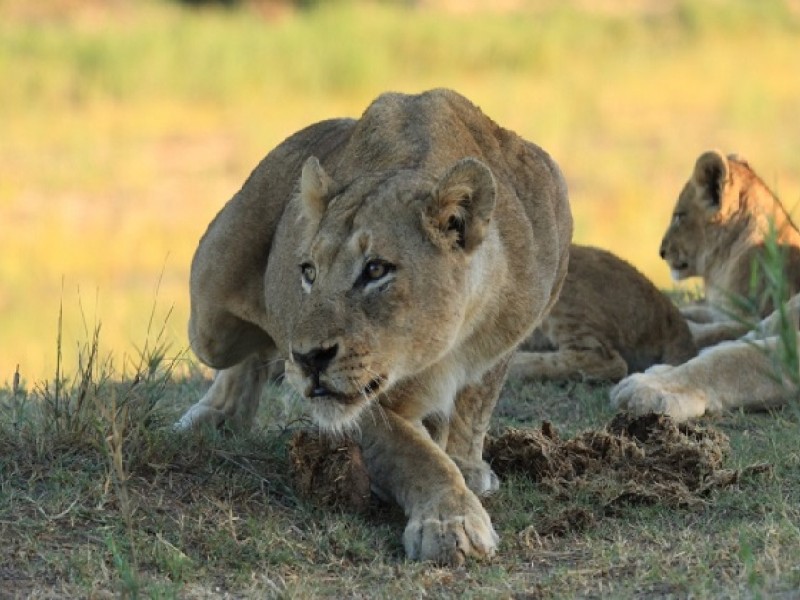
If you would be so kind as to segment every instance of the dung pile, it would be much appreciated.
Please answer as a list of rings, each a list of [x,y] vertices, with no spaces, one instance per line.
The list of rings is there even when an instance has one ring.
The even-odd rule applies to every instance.
[[[562,439],[550,423],[544,422],[540,429],[508,429],[496,437],[487,437],[483,455],[501,478],[514,473],[527,475],[566,504],[559,514],[550,514],[535,527],[538,535],[560,535],[589,527],[600,517],[612,515],[624,505],[651,504],[690,508],[708,504],[711,490],[735,484],[744,475],[769,471],[769,465],[753,465],[741,470],[722,469],[723,460],[729,451],[727,435],[713,428],[696,424],[676,423],[668,417],[654,414],[637,417],[619,414],[604,429],[584,431],[571,439]],[[295,488],[299,495],[319,505],[357,513],[367,513],[370,503],[370,481],[359,446],[346,438],[333,438],[307,429],[294,433],[289,450]],[[579,497],[590,502],[591,510],[573,503]]]
[[[607,513],[624,504],[663,504],[675,507],[691,507],[706,504],[710,490],[733,484],[746,472],[762,472],[770,467],[756,464],[741,471],[720,468],[729,450],[728,437],[715,429],[694,424],[676,423],[666,416],[652,414],[639,417],[619,414],[602,430],[586,431],[569,440],[562,440],[550,423],[545,422],[539,430],[508,429],[496,438],[487,439],[485,457],[500,476],[522,472],[563,498],[572,498],[579,491],[596,499]]]
[[[339,437],[335,438],[307,430],[299,430],[293,435],[289,448],[289,455],[292,467],[294,485],[299,495],[319,505],[341,509],[349,512],[362,513],[367,511],[370,501],[370,480],[358,445],[351,440]]]

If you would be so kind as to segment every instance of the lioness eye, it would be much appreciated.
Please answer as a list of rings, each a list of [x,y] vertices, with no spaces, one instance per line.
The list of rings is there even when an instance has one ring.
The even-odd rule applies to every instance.
[[[310,263],[303,263],[301,266],[301,271],[303,280],[308,284],[311,285],[314,281],[316,277],[316,270],[314,266]]]
[[[387,265],[383,261],[371,260],[366,265],[364,271],[364,275],[367,280],[377,280],[384,276],[387,272]]]

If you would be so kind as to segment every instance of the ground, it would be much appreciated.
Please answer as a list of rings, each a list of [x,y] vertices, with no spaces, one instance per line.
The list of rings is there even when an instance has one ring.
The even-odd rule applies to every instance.
[[[403,514],[375,499],[357,509],[305,495],[291,456],[299,432],[316,433],[282,388],[270,388],[254,432],[241,437],[213,431],[178,437],[167,426],[207,385],[199,376],[175,383],[147,373],[137,382],[85,386],[83,405],[71,414],[63,401],[55,407],[55,389],[41,390],[52,424],[46,430],[28,401],[5,391],[0,456],[0,586],[7,597],[126,596],[198,598],[215,597],[356,597],[433,595],[437,597],[712,596],[790,595],[800,587],[800,529],[800,436],[796,435],[800,414],[793,407],[774,413],[728,415],[702,421],[684,438],[710,441],[711,455],[691,445],[681,467],[698,474],[717,469],[730,478],[697,494],[692,502],[676,502],[667,494],[610,503],[595,487],[574,485],[562,474],[547,481],[522,469],[496,467],[504,479],[500,492],[485,501],[502,540],[497,557],[456,570],[406,562],[401,545]],[[514,384],[506,387],[497,411],[492,440],[508,440],[510,426],[541,442],[543,433],[563,449],[587,441],[586,430],[600,431],[615,417],[607,403],[607,385]]]

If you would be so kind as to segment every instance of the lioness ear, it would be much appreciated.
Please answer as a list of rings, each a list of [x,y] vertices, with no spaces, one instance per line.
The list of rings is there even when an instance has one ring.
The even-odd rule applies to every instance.
[[[321,219],[327,205],[327,197],[333,187],[333,181],[324,170],[316,156],[311,156],[304,163],[300,180],[300,195],[304,216],[315,223]]]
[[[485,164],[474,158],[466,158],[457,162],[441,177],[433,196],[433,201],[427,216],[437,240],[441,240],[449,247],[459,247],[468,253],[475,249],[483,240],[495,207],[496,197],[496,188],[493,175]]]
[[[723,154],[718,151],[708,151],[699,156],[696,162],[693,177],[697,185],[707,193],[709,201],[710,208],[719,209],[724,188],[729,175],[729,169],[727,160]]]

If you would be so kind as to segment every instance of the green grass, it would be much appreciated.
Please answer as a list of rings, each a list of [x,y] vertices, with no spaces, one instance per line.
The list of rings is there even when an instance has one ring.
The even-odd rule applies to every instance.
[[[58,1],[50,12],[20,0],[0,2],[0,76],[9,83],[0,89],[0,197],[4,251],[0,257],[0,381],[9,383],[16,366],[30,383],[52,376],[56,356],[51,340],[61,299],[64,303],[64,333],[69,340],[84,334],[79,298],[89,319],[103,320],[105,349],[119,356],[140,342],[161,272],[158,305],[162,313],[172,310],[167,336],[174,353],[186,348],[188,268],[196,243],[208,222],[265,153],[287,135],[313,121],[334,116],[357,116],[377,94],[387,89],[417,91],[436,86],[451,86],[471,98],[498,122],[541,144],[559,161],[568,179],[576,222],[575,241],[606,247],[632,262],[661,286],[668,286],[668,272],[656,252],[676,195],[699,152],[714,146],[745,155],[792,209],[800,200],[795,141],[800,135],[795,109],[800,101],[800,79],[786,75],[795,71],[800,19],[795,3],[766,1],[644,3],[633,11],[612,0],[592,9],[588,3],[533,3],[522,12],[455,14],[385,3],[322,3],[316,8],[267,20],[247,4],[234,10],[195,9],[156,0],[109,3]],[[74,358],[77,350],[68,346],[64,356]]]
[[[366,515],[319,507],[296,495],[286,448],[293,431],[303,425],[302,414],[279,386],[269,386],[252,433],[236,437],[209,430],[187,435],[174,434],[168,426],[208,385],[199,375],[175,379],[157,352],[138,369],[122,374],[103,366],[60,388],[59,403],[54,400],[52,385],[39,391],[0,389],[0,577],[8,597],[97,597],[200,598],[228,594],[234,597],[415,597],[425,593],[445,598],[614,596],[769,597],[797,592],[800,581],[796,558],[800,545],[800,445],[796,412],[789,411],[759,414],[733,414],[705,420],[730,435],[732,451],[725,466],[736,469],[759,461],[772,465],[768,474],[743,478],[737,485],[714,491],[699,508],[681,509],[660,505],[619,507],[606,513],[592,495],[564,497],[519,475],[508,476],[486,505],[502,538],[497,557],[456,570],[405,561],[400,538],[405,521],[399,510],[375,501]],[[612,415],[607,398],[608,387],[573,384],[509,384],[498,407],[494,431],[507,426],[538,427],[544,418],[552,422],[564,437],[604,425]],[[584,529],[553,537],[536,534],[549,519],[577,506],[596,513],[596,521]]]

